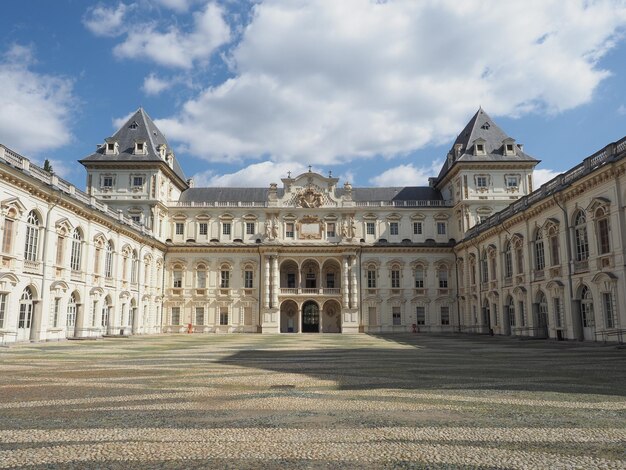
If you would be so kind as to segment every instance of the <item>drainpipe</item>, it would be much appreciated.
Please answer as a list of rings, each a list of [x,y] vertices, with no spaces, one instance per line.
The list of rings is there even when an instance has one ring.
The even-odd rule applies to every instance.
[[[166,245],[166,249],[163,255],[162,278],[161,311],[160,332],[163,333],[163,319],[166,318],[164,310],[165,287],[166,258],[168,253]]]
[[[260,248],[262,248],[258,245],[259,261],[258,292],[258,313],[257,332],[260,332],[258,328],[262,328],[261,316],[262,296],[262,292],[261,273],[263,272],[262,255]]]
[[[572,254],[571,231],[568,215],[566,210],[560,203],[556,197],[556,195],[553,195],[553,199],[558,206],[562,210],[566,229],[566,235],[567,255],[568,283],[570,295],[570,308],[572,315],[573,331],[578,340],[583,341],[583,335],[580,316],[580,304],[576,305],[574,301],[572,262]]]
[[[48,235],[50,224],[50,217],[52,210],[59,204],[59,199],[57,198],[52,206],[47,210],[43,243],[42,256],[42,285],[40,299],[41,304],[38,309],[39,311],[39,315],[34,315],[33,322],[37,324],[31,325],[30,334],[30,341],[33,342],[40,340],[41,332],[42,316],[43,318],[44,295],[49,296],[45,294],[46,290],[45,283],[46,285],[47,269],[48,265],[47,260]]]
[[[456,251],[454,251],[455,261],[455,267],[456,289],[456,293],[457,315],[457,330],[460,334],[461,330],[460,306],[459,284],[458,261],[458,257]]]

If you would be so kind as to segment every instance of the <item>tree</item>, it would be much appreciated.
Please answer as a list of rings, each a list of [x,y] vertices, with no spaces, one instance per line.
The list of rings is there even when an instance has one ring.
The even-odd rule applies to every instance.
[[[43,167],[43,170],[49,172],[49,173],[53,173],[53,168],[49,160],[47,159],[45,159]]]

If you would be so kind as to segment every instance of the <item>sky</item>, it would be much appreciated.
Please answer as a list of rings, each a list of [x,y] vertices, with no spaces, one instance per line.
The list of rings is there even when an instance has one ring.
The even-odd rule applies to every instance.
[[[583,158],[626,135],[626,0],[340,0],[134,0],[94,2],[79,0],[6,0],[0,18],[0,142],[38,163],[50,159],[57,174],[84,188],[86,171],[75,161],[92,153],[137,107],[143,107],[166,136],[187,176],[198,186],[264,186],[309,169],[338,177],[357,186],[427,185],[428,177],[436,175],[455,137],[480,106],[531,155],[542,161],[535,171],[536,186],[579,163]]]

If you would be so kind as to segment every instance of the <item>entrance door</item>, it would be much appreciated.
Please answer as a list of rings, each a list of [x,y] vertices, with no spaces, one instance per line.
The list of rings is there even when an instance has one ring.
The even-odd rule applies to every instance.
[[[319,333],[319,309],[318,305],[314,302],[309,301],[303,305],[302,314],[302,333]]]
[[[583,286],[581,293],[581,305],[580,309],[581,313],[581,319],[584,341],[591,341],[595,340],[595,322],[593,305],[593,301],[590,289],[586,286]]]
[[[28,341],[30,338],[30,330],[32,322],[33,311],[32,294],[31,290],[27,286],[24,290],[20,299],[19,311],[18,328],[16,341]]]

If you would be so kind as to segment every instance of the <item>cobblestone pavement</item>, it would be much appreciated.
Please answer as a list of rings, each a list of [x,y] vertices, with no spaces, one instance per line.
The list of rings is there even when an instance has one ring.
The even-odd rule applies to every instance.
[[[501,468],[554,469],[626,468],[626,348],[582,343],[566,343],[471,336],[265,335],[174,335],[23,345],[0,349],[0,468],[234,468]]]

